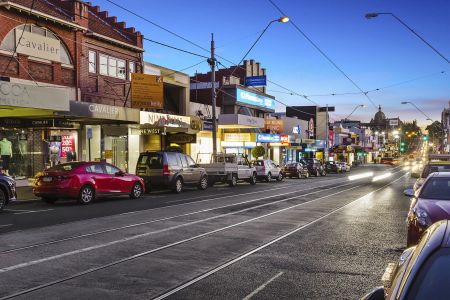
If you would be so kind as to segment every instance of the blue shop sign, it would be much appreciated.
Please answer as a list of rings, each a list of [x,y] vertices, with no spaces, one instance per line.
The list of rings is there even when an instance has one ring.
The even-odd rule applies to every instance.
[[[266,86],[266,75],[261,75],[263,76],[256,76],[246,77],[245,80],[245,85],[248,86]]]
[[[237,88],[236,91],[236,100],[239,102],[257,106],[275,110],[275,100],[271,98],[250,92]]]
[[[281,138],[280,135],[276,134],[258,133],[257,136],[257,142],[268,143],[279,143],[281,142]]]

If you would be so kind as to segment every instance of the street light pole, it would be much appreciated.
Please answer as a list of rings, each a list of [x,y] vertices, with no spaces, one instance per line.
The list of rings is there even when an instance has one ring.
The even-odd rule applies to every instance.
[[[210,64],[211,70],[211,80],[212,112],[212,127],[213,149],[213,155],[214,163],[216,158],[217,152],[217,130],[216,107],[216,99],[215,76],[215,68],[216,66],[215,51],[214,36],[212,32],[211,37],[211,56],[209,60],[208,58],[208,63]]]
[[[369,13],[365,15],[366,19],[371,19],[379,16],[380,15],[389,15],[396,19],[396,20],[404,26],[416,36],[442,58],[448,63],[450,64],[450,60],[448,59],[434,47],[421,36],[417,33],[403,21],[394,14],[392,13],[387,12],[384,12],[380,13]]]

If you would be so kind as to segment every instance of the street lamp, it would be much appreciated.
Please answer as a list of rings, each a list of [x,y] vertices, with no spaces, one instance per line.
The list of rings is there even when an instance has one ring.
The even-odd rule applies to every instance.
[[[362,108],[366,106],[364,104],[360,104],[356,106],[353,110],[348,116],[344,118],[345,121],[348,120],[349,117],[360,107]]]
[[[370,19],[378,17],[380,15],[389,15],[396,19],[399,22],[415,35],[434,51],[436,53],[448,63],[450,63],[450,60],[448,59],[434,47],[421,36],[417,33],[410,27],[393,13],[385,12],[381,12],[383,13],[368,13],[365,15],[366,19]]]
[[[212,101],[212,118],[213,116],[212,125],[213,147],[213,156],[215,160],[217,152],[217,129],[216,110],[215,112],[216,106],[216,97],[217,93],[221,91],[223,87],[223,84],[216,92],[215,83],[215,70],[216,66],[215,49],[214,40],[212,34],[211,47],[211,58],[208,59],[208,63],[210,64],[211,70],[211,79]],[[268,24],[239,62],[235,67],[231,73],[230,78],[232,77],[243,61],[258,42],[271,25],[276,22],[282,23],[286,23],[290,20],[288,16],[281,16],[280,18],[270,21]]]

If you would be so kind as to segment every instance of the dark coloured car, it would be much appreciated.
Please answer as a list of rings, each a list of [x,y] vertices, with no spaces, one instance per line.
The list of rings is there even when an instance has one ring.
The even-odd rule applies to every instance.
[[[0,174],[0,211],[2,211],[5,206],[9,203],[16,200],[16,184],[13,178],[4,174]]]
[[[160,152],[145,152],[140,154],[137,164],[136,170],[136,174],[144,179],[145,185],[148,191],[156,187],[168,188],[177,193],[179,193],[183,190],[184,186],[195,186],[202,190],[208,189],[208,177],[205,169],[196,164],[192,158],[186,154],[175,152],[162,151]]]
[[[334,161],[327,161],[325,164],[325,169],[327,173],[340,173],[342,170],[342,166]]]
[[[294,178],[292,177],[303,178],[309,178],[310,175],[307,166],[303,164],[300,162],[290,162],[285,165],[282,169],[282,173],[283,173],[285,177]]]
[[[381,164],[385,164],[389,165],[394,166],[399,164],[399,160],[391,157],[385,157],[381,158],[380,162]]]
[[[414,192],[414,189],[405,190],[405,195],[412,197],[412,201],[407,219],[408,230],[407,241],[407,245],[410,246],[417,244],[418,241],[423,232],[432,224],[438,221],[446,219],[450,219],[450,173],[433,173],[428,176],[423,185],[419,190]]]
[[[33,186],[33,193],[47,203],[53,203],[58,200],[75,199],[81,204],[88,204],[100,197],[112,196],[127,195],[134,199],[140,198],[145,191],[144,182],[140,177],[126,173],[111,164],[100,162],[71,162],[57,165],[37,174]]]
[[[448,220],[435,223],[425,231],[418,245],[405,250],[396,263],[389,263],[382,278],[383,286],[376,288],[371,292],[363,297],[362,300],[383,300],[387,299],[394,300],[404,300],[408,299],[425,300],[443,300],[449,299],[450,291],[449,279],[450,277],[450,225]]]
[[[304,158],[306,159],[302,159],[301,162],[306,165],[311,176],[312,175],[318,177],[320,174],[320,176],[324,176],[326,175],[326,171],[320,160],[313,158]]]

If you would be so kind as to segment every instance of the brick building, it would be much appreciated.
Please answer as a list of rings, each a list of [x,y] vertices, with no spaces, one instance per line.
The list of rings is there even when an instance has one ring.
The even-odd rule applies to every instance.
[[[12,155],[10,173],[17,176],[31,176],[48,165],[75,159],[104,159],[128,170],[129,151],[136,152],[131,146],[129,124],[139,124],[139,110],[130,108],[129,94],[131,73],[143,73],[143,36],[133,28],[127,28],[125,23],[87,2],[76,0],[0,0],[0,91],[0,118],[1,136],[12,141]]]

